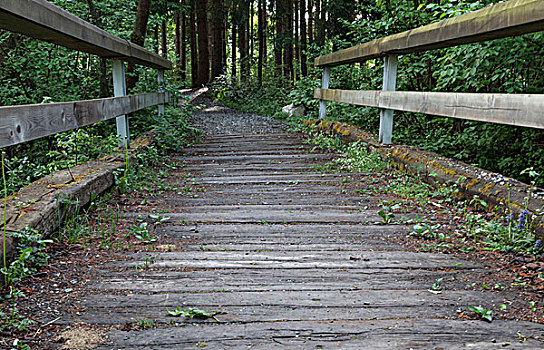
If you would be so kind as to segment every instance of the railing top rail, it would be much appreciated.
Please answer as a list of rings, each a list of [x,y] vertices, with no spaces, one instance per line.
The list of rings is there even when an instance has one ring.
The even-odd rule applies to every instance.
[[[172,63],[160,56],[126,40],[117,37],[44,0],[0,0],[0,28],[80,51],[89,53],[108,58],[118,59],[158,69],[172,69]]]
[[[518,35],[544,30],[544,0],[513,0],[497,4],[472,12],[401,33],[381,38],[349,48],[315,58],[315,67],[333,66],[362,61],[394,54],[404,54],[434,49],[449,47]]]

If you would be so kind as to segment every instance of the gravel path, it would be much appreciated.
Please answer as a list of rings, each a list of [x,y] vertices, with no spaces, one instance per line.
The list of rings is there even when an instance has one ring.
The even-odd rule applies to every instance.
[[[281,123],[270,117],[253,114],[232,109],[227,107],[221,103],[213,100],[203,94],[192,100],[192,104],[199,105],[205,105],[206,107],[194,114],[190,120],[193,126],[202,131],[204,136],[223,135],[260,134],[281,133],[289,129],[285,124]]]

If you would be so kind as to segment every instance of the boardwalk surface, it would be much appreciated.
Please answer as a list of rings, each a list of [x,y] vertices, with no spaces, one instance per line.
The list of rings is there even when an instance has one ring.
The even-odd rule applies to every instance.
[[[541,348],[542,343],[530,339],[520,344],[518,334],[542,336],[544,327],[535,323],[495,320],[491,323],[457,318],[470,305],[497,306],[506,298],[501,293],[466,290],[465,285],[470,276],[493,273],[484,263],[466,261],[446,254],[414,252],[390,241],[395,237],[408,234],[412,225],[399,223],[383,224],[377,213],[383,200],[391,199],[392,193],[362,196],[352,188],[377,186],[374,174],[322,173],[315,168],[329,161],[333,155],[312,151],[299,134],[289,133],[272,124],[260,130],[244,134],[220,134],[221,129],[208,131],[200,143],[172,159],[185,164],[164,181],[169,185],[188,189],[184,195],[148,195],[149,210],[125,211],[126,220],[135,220],[159,209],[169,220],[157,227],[158,251],[134,253],[128,259],[105,265],[80,305],[84,311],[74,320],[91,324],[115,325],[156,320],[153,326],[131,331],[122,327],[109,331],[104,349],[132,349],[251,348],[262,349],[286,347],[309,349],[321,348],[372,349],[444,349]],[[169,317],[166,310],[194,308],[216,313],[217,321]],[[447,224],[451,217],[428,209],[423,212],[409,211],[402,214],[407,219],[417,217]],[[429,288],[439,278],[444,278],[442,294],[430,293]],[[212,111],[198,119],[225,117],[218,111]],[[144,264],[146,268],[129,269]]]

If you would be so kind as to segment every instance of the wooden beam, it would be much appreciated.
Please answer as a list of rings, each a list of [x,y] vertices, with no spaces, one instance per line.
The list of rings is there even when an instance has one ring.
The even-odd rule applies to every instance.
[[[347,90],[315,89],[314,94],[315,98],[344,103],[403,111],[414,112],[470,120],[544,129],[544,94],[497,94],[422,92],[390,91],[361,91]]]
[[[319,57],[315,59],[315,66],[333,66],[381,57],[391,54],[404,54],[427,50],[443,48],[513,36],[544,30],[544,0],[512,0],[491,6],[469,13],[408,31],[374,40],[366,43]]]
[[[61,103],[27,105],[4,107],[0,107],[0,148],[6,147],[89,125],[140,110],[149,107],[168,102],[168,94],[156,92],[151,93],[109,98]]]
[[[102,57],[118,59],[158,69],[172,69],[172,63],[158,55],[126,40],[117,37],[44,0],[1,0],[0,5],[0,28],[80,51],[97,55]]]

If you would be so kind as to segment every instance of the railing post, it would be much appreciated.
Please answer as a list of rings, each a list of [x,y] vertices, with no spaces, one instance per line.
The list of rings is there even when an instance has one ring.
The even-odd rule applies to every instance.
[[[321,88],[324,89],[328,89],[329,87],[330,73],[330,67],[324,67],[322,75],[322,83]],[[323,98],[320,102],[319,117],[319,119],[324,119],[326,112],[326,107],[327,103]]]
[[[165,92],[164,72],[164,70],[158,70],[158,91],[161,92]],[[164,115],[165,111],[165,105],[164,103],[158,105],[158,115]]]
[[[396,87],[397,66],[398,60],[397,55],[387,55],[384,60],[383,91],[395,91]],[[379,141],[384,144],[391,144],[392,136],[394,111],[389,109],[381,109],[380,120]]]
[[[113,79],[114,95],[115,97],[126,96],[125,65],[123,61],[119,60],[113,60]],[[117,134],[119,138],[119,147],[130,147],[129,121],[127,115],[122,115],[116,118]]]

